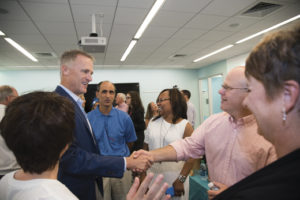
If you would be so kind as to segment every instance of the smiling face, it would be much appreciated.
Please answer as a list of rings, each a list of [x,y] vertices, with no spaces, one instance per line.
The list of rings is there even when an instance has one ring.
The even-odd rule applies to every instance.
[[[170,114],[172,114],[172,108],[170,100],[169,91],[164,91],[166,92],[161,93],[159,96],[157,104],[159,112],[161,113],[159,114],[165,118]]]
[[[251,76],[250,76],[248,80],[249,90],[247,97],[244,99],[243,104],[249,108],[255,116],[258,126],[258,132],[265,137],[268,141],[273,142],[273,136],[275,132],[279,132],[278,129],[282,123],[282,116],[281,109],[283,105],[281,95],[277,96],[271,100],[267,97],[265,88],[264,88],[263,84]]]
[[[61,68],[61,84],[63,85],[77,95],[83,94],[87,92],[87,87],[89,82],[92,81],[93,67],[93,61],[89,58],[82,55],[77,55],[76,59],[67,63],[62,65]]]
[[[231,70],[226,77],[224,81],[223,86],[219,91],[219,93],[221,96],[221,109],[226,112],[235,117],[240,116],[240,114],[244,112],[245,108],[242,104],[243,101],[247,94],[247,81],[244,75],[244,67],[238,67]]]

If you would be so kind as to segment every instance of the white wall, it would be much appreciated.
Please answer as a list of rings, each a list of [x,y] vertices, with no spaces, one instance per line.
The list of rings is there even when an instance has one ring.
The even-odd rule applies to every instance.
[[[247,57],[248,57],[249,53],[245,53],[247,54],[243,54],[227,59],[226,62],[227,68],[227,72],[231,70],[233,68],[237,66],[245,66],[245,62]]]
[[[93,80],[91,83],[97,83],[104,80],[108,80],[115,83],[122,83],[139,82],[141,98],[143,102],[145,109],[147,108],[147,104],[151,101],[155,101],[160,91],[166,88],[169,88],[176,85],[181,89],[186,89],[190,90],[192,94],[191,101],[195,106],[197,111],[197,118],[196,125],[198,125],[200,117],[199,109],[198,70],[176,70],[178,69],[170,70],[165,69],[153,70],[149,69],[141,70],[122,70],[118,69],[114,70],[101,69],[94,71]],[[39,70],[17,71],[10,71],[4,70],[0,72],[0,85],[6,84],[15,87],[19,92],[21,94],[36,90],[42,90],[53,91],[60,80],[59,70]]]

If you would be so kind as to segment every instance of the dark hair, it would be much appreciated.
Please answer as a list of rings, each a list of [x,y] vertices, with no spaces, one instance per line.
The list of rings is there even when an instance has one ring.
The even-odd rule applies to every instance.
[[[153,116],[153,112],[151,104],[153,102],[150,102],[147,107],[145,118],[146,119],[150,120]]]
[[[182,90],[181,92],[188,97],[189,100],[191,96],[191,94],[189,90]]]
[[[74,115],[75,117],[74,106],[70,100],[55,93],[51,92],[32,92],[17,98],[6,107],[6,114],[2,120],[0,126],[1,133],[9,149],[11,149],[15,156],[19,165],[20,165],[25,172],[40,174],[45,171],[54,168],[60,157],[61,152],[66,146],[66,145],[71,143],[73,139],[73,130],[75,126]]]
[[[283,89],[284,81],[289,80],[296,80],[300,85],[300,26],[299,26],[293,30],[285,31],[281,31],[265,36],[263,40],[252,50],[249,56],[246,61],[246,67],[245,74],[248,79],[250,75],[261,82],[265,88],[268,98],[271,99],[277,95]]]
[[[143,113],[145,112],[144,109],[139,93],[135,91],[129,91],[128,93],[131,97],[131,105],[129,105],[129,109],[128,113],[136,113],[138,111]]]
[[[86,57],[92,60],[93,61],[94,61],[94,57],[83,51],[81,51],[76,49],[74,50],[67,51],[62,54],[60,59],[60,63],[61,65],[65,64],[70,61],[74,61],[77,57],[79,55],[85,56]]]
[[[115,85],[111,82],[107,80],[105,81],[103,81],[99,82],[96,89],[97,89],[97,92],[101,91],[100,90],[101,85],[106,82],[107,83],[111,83],[114,87],[114,88],[116,92],[116,88]]]
[[[180,91],[176,88],[171,88],[173,89],[164,89],[164,90],[160,92],[159,97],[163,92],[168,91],[170,99],[170,101],[172,109],[173,117],[172,122],[175,123],[180,118],[187,119],[187,105],[185,100],[183,96]],[[152,120],[155,120],[161,117],[161,115],[158,116]]]

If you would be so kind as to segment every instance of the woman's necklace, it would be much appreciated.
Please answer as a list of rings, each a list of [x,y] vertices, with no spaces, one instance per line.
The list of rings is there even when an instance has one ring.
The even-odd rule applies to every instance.
[[[165,143],[165,139],[168,134],[172,124],[170,124],[162,118],[161,124],[160,127],[160,139],[159,137],[160,143],[160,148],[165,146],[166,145]]]

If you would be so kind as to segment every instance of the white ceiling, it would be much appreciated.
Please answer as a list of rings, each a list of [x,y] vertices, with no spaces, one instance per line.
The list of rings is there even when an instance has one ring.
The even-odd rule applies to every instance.
[[[4,39],[0,37],[0,69],[58,68],[58,57],[66,50],[78,48],[77,44],[82,36],[88,36],[92,28],[91,17],[92,13],[104,13],[103,36],[107,37],[108,43],[105,53],[92,54],[96,59],[96,68],[114,68],[125,69],[132,68],[136,69],[151,68],[176,68],[193,69],[244,53],[249,52],[261,37],[256,38],[235,46],[228,50],[197,63],[191,62],[195,59],[229,44],[233,44],[238,40],[269,27],[294,16],[300,14],[300,0],[264,0],[262,1],[280,4],[281,8],[263,17],[256,17],[242,16],[241,13],[258,3],[258,0],[167,0],[125,61],[120,63],[120,59],[143,20],[153,4],[155,0],[0,0],[0,8],[7,10],[6,14],[0,11],[0,30],[17,42],[34,55],[38,53],[54,53],[57,57],[37,57],[38,63],[33,62],[9,45]],[[170,57],[176,54],[185,54],[185,57],[175,59]],[[300,23],[300,20],[298,20],[283,28]],[[236,27],[231,27],[232,24],[240,24]],[[99,25],[97,30],[99,34]]]

